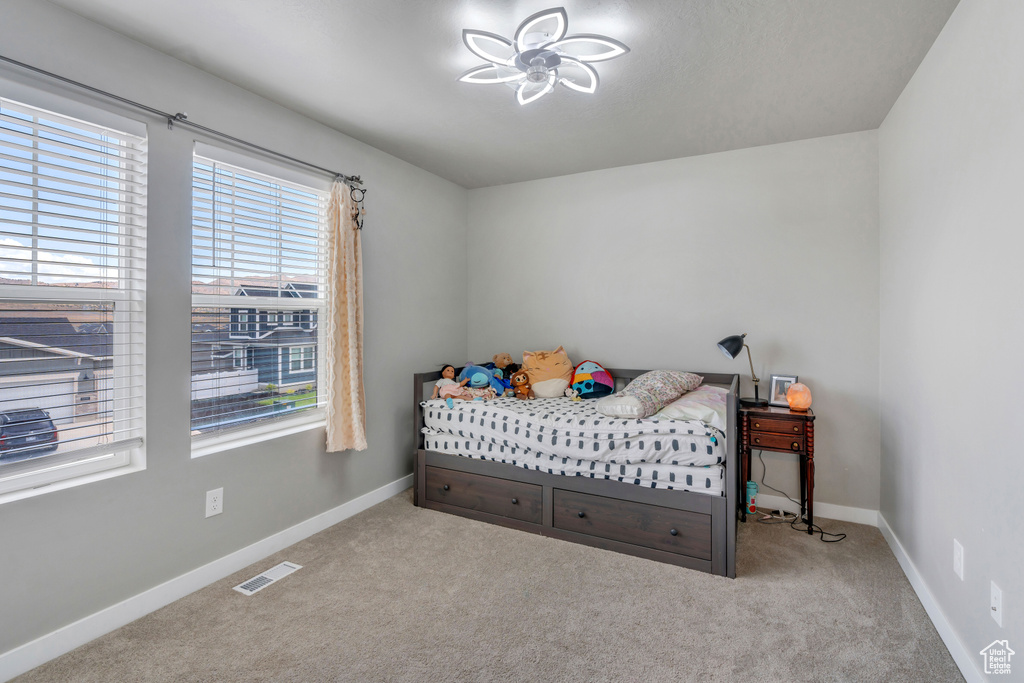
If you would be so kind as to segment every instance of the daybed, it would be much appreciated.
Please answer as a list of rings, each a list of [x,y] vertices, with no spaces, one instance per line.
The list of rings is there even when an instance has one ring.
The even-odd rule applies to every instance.
[[[432,384],[441,377],[440,371],[414,374],[415,483],[414,502],[418,506],[734,578],[737,505],[737,411],[738,375],[701,372],[705,383],[727,388],[727,422],[725,430],[703,429],[699,423],[652,418],[648,420],[601,418],[592,408],[566,398],[529,401],[506,398],[483,402],[457,402],[450,409],[441,401],[425,401]],[[619,387],[646,371],[609,369]],[[607,448],[610,439],[620,439],[614,458],[592,453]],[[538,446],[523,447],[537,438]]]

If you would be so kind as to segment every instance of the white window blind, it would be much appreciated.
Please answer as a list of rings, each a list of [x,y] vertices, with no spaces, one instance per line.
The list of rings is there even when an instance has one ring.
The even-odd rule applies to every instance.
[[[146,200],[146,139],[0,98],[0,399],[0,495],[127,464],[141,451],[144,436]]]
[[[192,433],[198,440],[248,429],[260,423],[289,418],[322,419],[323,398],[320,392],[324,368],[316,361],[321,332],[319,320],[326,306],[326,193],[197,155],[193,167],[192,307]],[[297,364],[292,362],[292,348],[309,348]]]

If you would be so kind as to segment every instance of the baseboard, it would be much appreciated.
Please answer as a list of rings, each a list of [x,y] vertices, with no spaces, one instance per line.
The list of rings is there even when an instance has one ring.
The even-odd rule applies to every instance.
[[[932,622],[965,679],[969,683],[982,683],[987,679],[978,667],[979,660],[960,640],[911,559],[883,516],[878,513],[878,527],[891,549]]]
[[[877,528],[879,520],[879,514],[877,510],[872,510],[838,505],[821,502],[814,502],[814,508],[815,524],[819,517],[824,518],[867,525]],[[785,497],[763,494],[759,492],[756,496],[756,503],[759,508],[774,509],[779,509],[794,513],[798,512],[798,506]]]
[[[6,681],[109,632],[127,624],[254,563],[398,494],[413,485],[413,475],[411,474],[355,499],[141,593],[0,655],[0,681]]]

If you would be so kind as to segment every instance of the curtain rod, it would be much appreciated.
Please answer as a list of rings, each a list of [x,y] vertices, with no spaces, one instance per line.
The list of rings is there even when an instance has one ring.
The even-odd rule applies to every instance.
[[[336,179],[350,185],[362,185],[361,177],[343,174],[284,154],[193,122],[189,121],[186,113],[180,112],[172,114],[134,101],[15,60],[0,54],[0,60],[13,65],[77,87],[136,108],[167,120],[168,128],[172,130],[175,123],[193,128],[214,136],[261,152],[332,176]]]

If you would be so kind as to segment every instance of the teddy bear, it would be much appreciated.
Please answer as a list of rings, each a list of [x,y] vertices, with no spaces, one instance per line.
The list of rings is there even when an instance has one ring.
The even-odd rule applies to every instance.
[[[492,358],[492,362],[495,368],[502,370],[504,378],[509,378],[514,374],[519,371],[520,367],[519,365],[513,362],[512,356],[508,353],[497,353]]]
[[[516,397],[520,399],[526,400],[535,398],[532,390],[528,375],[525,371],[520,370],[512,375],[511,382]]]

